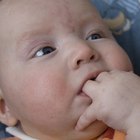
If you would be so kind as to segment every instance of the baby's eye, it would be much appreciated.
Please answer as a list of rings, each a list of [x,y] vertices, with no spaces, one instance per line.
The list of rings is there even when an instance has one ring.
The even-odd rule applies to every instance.
[[[102,38],[102,36],[100,34],[96,33],[94,34],[92,34],[85,39],[88,40],[94,40]]]
[[[49,54],[56,50],[57,49],[49,46],[45,46],[47,47],[44,47],[37,51],[35,55],[37,57],[41,57],[41,56]]]

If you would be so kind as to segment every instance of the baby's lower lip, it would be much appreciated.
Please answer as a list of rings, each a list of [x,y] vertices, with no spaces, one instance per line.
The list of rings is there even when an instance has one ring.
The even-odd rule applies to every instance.
[[[80,91],[78,95],[80,96],[89,97],[89,96],[82,91]]]

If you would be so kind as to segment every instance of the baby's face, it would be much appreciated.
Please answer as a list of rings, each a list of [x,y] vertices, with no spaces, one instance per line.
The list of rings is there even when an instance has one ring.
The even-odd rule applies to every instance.
[[[127,70],[131,70],[131,65],[128,58],[124,52],[113,39],[110,33],[103,23],[99,16],[87,0],[4,0],[4,1],[0,8],[1,13],[0,18],[2,18],[0,25],[0,83],[0,87],[6,104],[14,116],[20,121],[23,128],[26,133],[41,140],[82,140],[94,138],[103,132],[107,128],[104,124],[98,121],[94,122],[93,124],[83,131],[79,132],[74,129],[77,122],[80,116],[91,103],[91,99],[82,92],[82,88],[87,80],[94,78],[102,71],[109,71],[114,69]]]

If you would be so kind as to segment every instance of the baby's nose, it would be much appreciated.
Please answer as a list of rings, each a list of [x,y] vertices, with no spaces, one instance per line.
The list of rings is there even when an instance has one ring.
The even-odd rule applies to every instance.
[[[78,48],[74,50],[77,52],[74,52],[74,54],[71,60],[71,67],[74,69],[76,69],[83,65],[92,61],[97,61],[99,57],[99,56],[98,52],[94,49],[87,45],[84,44],[79,46],[74,46]]]

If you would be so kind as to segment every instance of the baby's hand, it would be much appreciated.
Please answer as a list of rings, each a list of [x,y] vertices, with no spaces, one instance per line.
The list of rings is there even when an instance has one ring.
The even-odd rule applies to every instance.
[[[138,132],[140,130],[139,126],[140,118],[140,78],[136,75],[131,72],[117,71],[114,71],[110,72],[104,72],[99,75],[96,80],[97,81],[87,81],[87,82],[84,87],[83,90],[92,100],[92,104],[91,104],[80,118],[78,122],[77,123],[76,129],[81,130],[87,127],[91,124],[97,119],[102,121],[112,128],[125,131],[128,135],[128,139],[132,140],[132,138],[129,138],[134,134],[133,131]],[[134,140],[139,140],[140,138],[138,135],[139,138]]]

